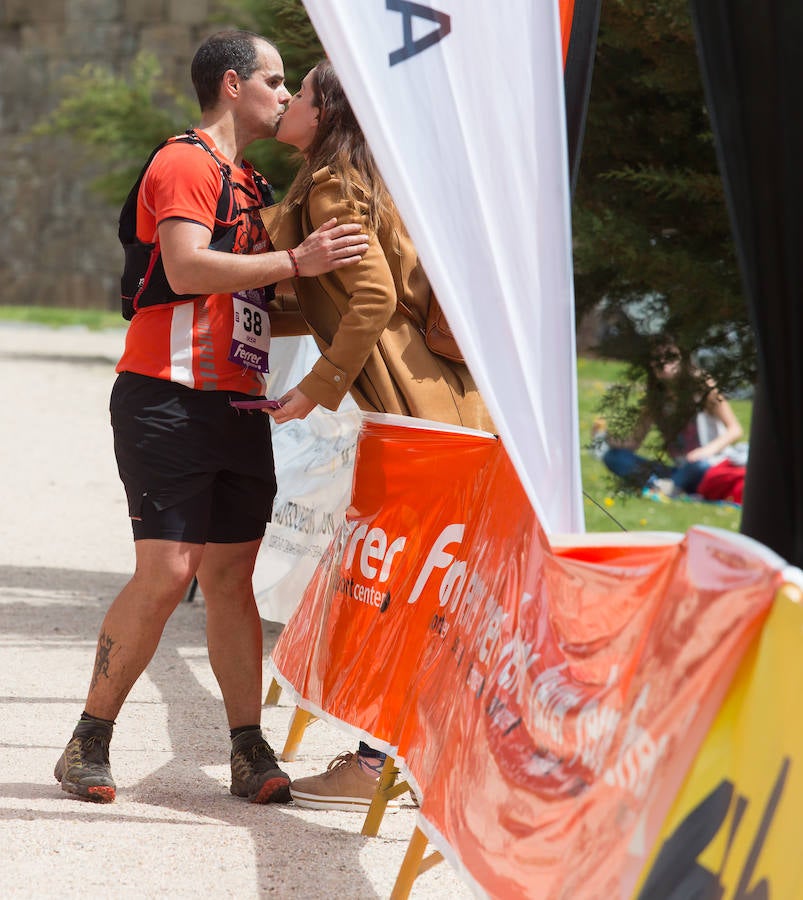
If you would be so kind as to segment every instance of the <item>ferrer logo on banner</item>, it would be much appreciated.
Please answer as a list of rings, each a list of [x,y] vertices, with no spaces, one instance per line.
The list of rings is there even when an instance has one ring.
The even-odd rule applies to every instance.
[[[395,743],[399,721],[407,700],[408,677],[396,678],[399,669],[407,671],[425,650],[427,634],[446,635],[444,609],[459,590],[469,599],[472,592],[462,589],[466,567],[461,550],[467,518],[486,482],[485,471],[499,451],[496,439],[477,432],[412,426],[397,429],[400,439],[388,441],[386,432],[375,426],[367,415],[360,437],[351,505],[346,512],[346,522],[340,529],[291,621],[308,630],[309,646],[316,645],[308,665],[292,653],[283,659],[281,646],[274,658],[282,674],[293,684],[311,679],[323,701],[334,703],[329,712],[344,714],[343,697],[359,695],[362,707],[370,712],[357,727],[381,737],[379,744]],[[328,592],[326,619],[306,608],[316,592]],[[377,671],[367,680],[361,668],[366,654],[377,663]],[[375,699],[382,696],[381,711]],[[440,458],[442,466],[431,467]]]
[[[364,523],[351,522],[346,525],[346,545],[342,570],[351,574],[347,576],[342,574],[338,589],[353,599],[381,608],[383,613],[390,603],[390,590],[382,592],[390,577],[394,557],[401,552],[407,543],[407,537],[403,536],[390,540],[382,528],[374,526],[370,528]],[[447,547],[461,541],[465,528],[464,524],[450,524],[440,533],[426,558],[408,599],[408,603],[415,603],[419,598],[431,575],[438,569],[450,568],[448,575],[452,575],[455,566],[464,573],[466,563],[455,563],[455,557],[446,551]],[[438,593],[441,599],[451,583],[450,579],[446,585],[442,584]],[[364,583],[366,579],[373,580],[371,584]],[[446,601],[440,599],[440,606]]]
[[[484,483],[484,471],[498,449],[496,439],[481,434],[413,427],[401,428],[399,441],[385,441],[383,432],[376,436],[369,420],[361,431],[356,466],[361,471],[353,486],[352,501],[332,552],[341,561],[335,566],[331,604],[325,624],[326,660],[337,659],[343,662],[320,677],[323,697],[360,694],[364,708],[376,714],[359,723],[360,727],[393,743],[401,712],[407,700],[406,681],[394,677],[399,666],[408,669],[424,650],[426,634],[442,629],[442,610],[466,565],[458,562],[466,517],[476,500],[476,488]],[[366,653],[379,664],[370,680],[357,672]],[[416,459],[445,459],[441,472],[415,463]],[[374,701],[382,696],[381,711]],[[426,496],[429,501],[422,507],[420,498]]]

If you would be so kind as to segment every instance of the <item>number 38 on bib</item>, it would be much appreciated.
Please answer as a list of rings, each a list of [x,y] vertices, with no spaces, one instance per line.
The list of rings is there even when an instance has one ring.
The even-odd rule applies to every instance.
[[[268,372],[268,355],[270,340],[270,322],[264,298],[258,290],[233,294],[233,325],[231,347],[229,354],[230,361],[264,373]]]

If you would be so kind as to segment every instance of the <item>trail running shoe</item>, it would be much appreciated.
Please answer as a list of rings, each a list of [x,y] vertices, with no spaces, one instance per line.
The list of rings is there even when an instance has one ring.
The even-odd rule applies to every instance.
[[[232,741],[231,764],[232,781],[230,790],[233,795],[246,798],[253,803],[263,804],[271,802],[282,803],[289,803],[291,799],[289,788],[290,780],[289,776],[279,768],[275,753],[259,732],[243,732]]]
[[[104,726],[93,722],[80,721],[77,725],[69,742],[54,768],[54,776],[61,784],[62,790],[79,799],[102,803],[108,803],[114,801],[116,794],[116,786],[111,774],[109,759],[109,748],[113,725]]]

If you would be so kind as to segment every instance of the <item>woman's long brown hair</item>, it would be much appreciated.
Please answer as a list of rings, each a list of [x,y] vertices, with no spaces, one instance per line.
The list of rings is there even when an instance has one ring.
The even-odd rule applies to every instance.
[[[680,349],[671,337],[664,335],[656,338],[650,345],[646,384],[645,406],[650,418],[656,425],[666,443],[671,444],[695,415],[704,409],[707,398],[714,387],[709,376],[692,363],[689,353]],[[675,361],[680,363],[678,373],[670,380],[659,378],[656,371],[666,363]]]
[[[356,180],[368,195],[368,225],[375,233],[382,223],[389,221],[398,215],[359,125],[332,65],[328,60],[323,60],[313,70],[312,85],[314,94],[313,104],[319,111],[318,127],[301,166],[283,201],[287,206],[302,205],[312,185],[312,175],[321,168],[330,167],[342,184],[345,195],[356,203],[364,199],[355,192],[353,184]]]

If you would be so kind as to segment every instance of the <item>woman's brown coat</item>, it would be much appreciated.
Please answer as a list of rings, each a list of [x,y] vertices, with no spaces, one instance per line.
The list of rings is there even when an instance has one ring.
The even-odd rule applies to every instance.
[[[355,203],[346,197],[340,181],[327,167],[314,174],[312,187],[303,206],[284,212],[279,205],[260,211],[276,250],[293,248],[323,223],[335,217],[339,224],[357,222],[369,236],[369,248],[361,262],[314,278],[293,279],[300,311],[271,309],[272,336],[311,333],[322,355],[298,386],[306,396],[327,408],[336,409],[348,391],[361,409],[405,415],[489,431],[495,428],[468,369],[430,352],[418,327],[396,306],[399,299],[425,323],[431,289],[411,240],[400,222],[373,235],[367,225],[367,203],[362,198]],[[366,193],[355,185],[355,194],[364,199]]]

